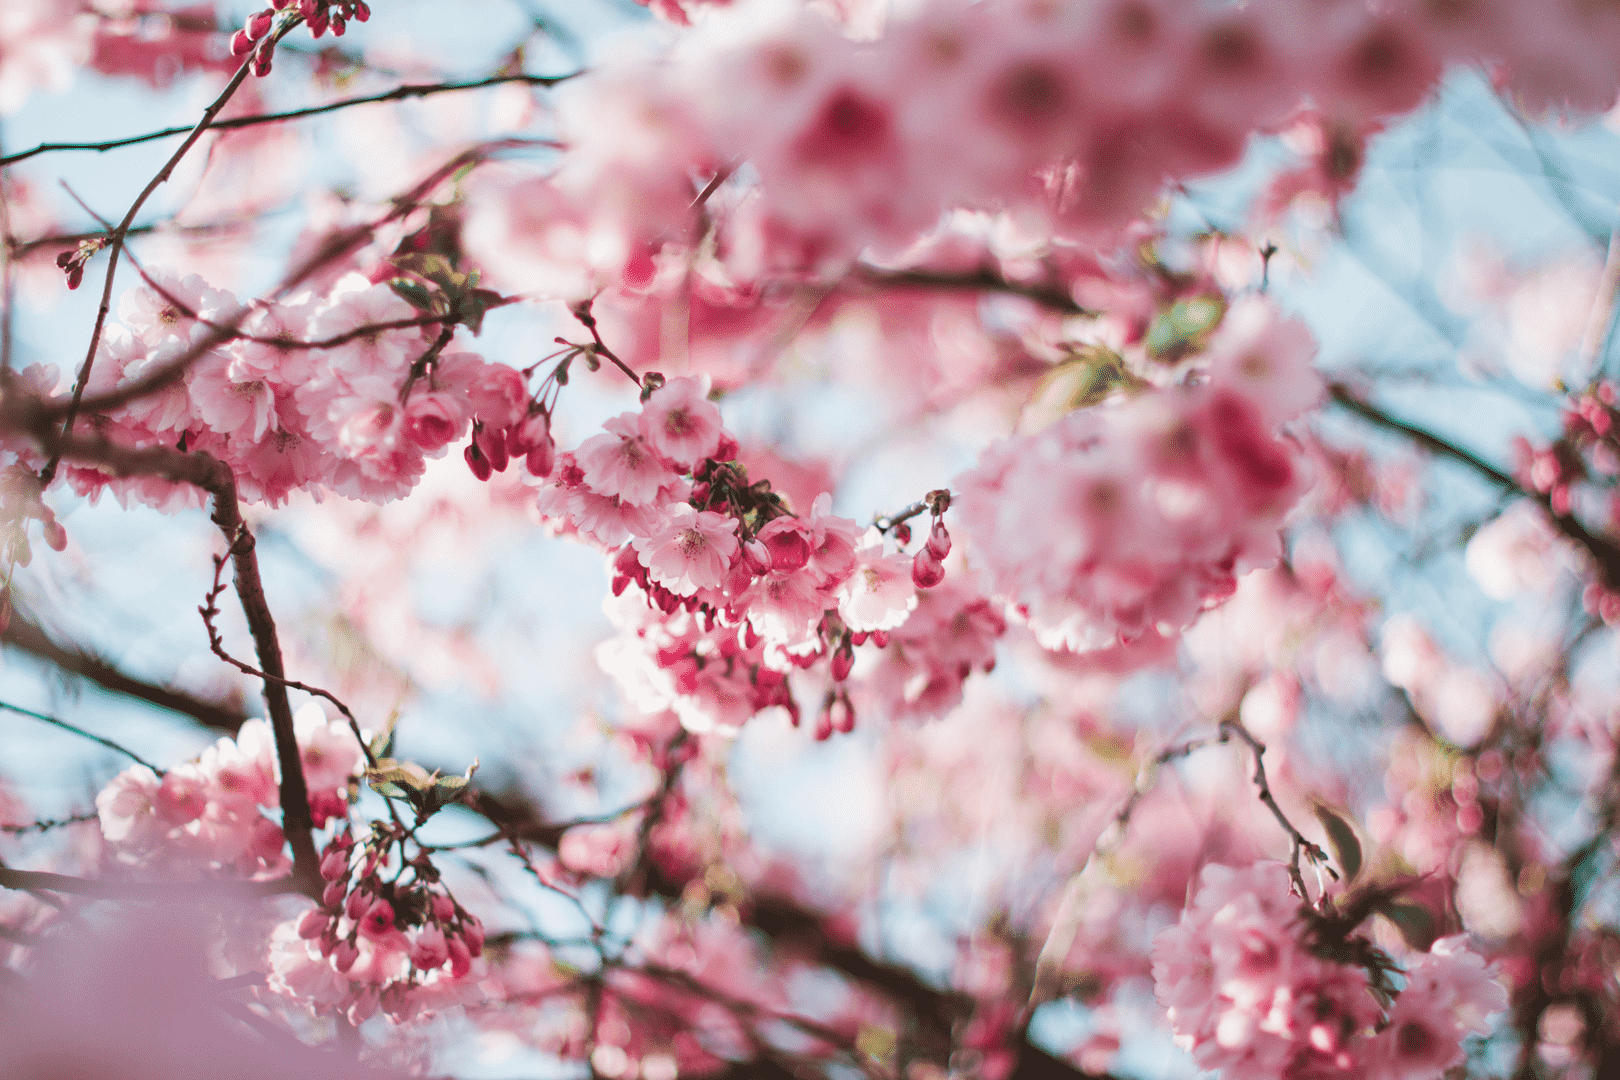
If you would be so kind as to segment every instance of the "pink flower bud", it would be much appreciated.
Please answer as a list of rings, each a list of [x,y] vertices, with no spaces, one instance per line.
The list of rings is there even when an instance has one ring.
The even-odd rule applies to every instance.
[[[297,931],[300,938],[307,940],[313,940],[319,938],[331,922],[329,912],[317,909],[306,912],[299,922]]]
[[[864,631],[852,633],[849,639],[852,645],[857,646],[864,645],[868,638],[868,633]]]
[[[844,681],[848,676],[853,666],[854,661],[853,650],[847,639],[833,655],[830,666],[833,679],[840,682]]]
[[[250,16],[245,26],[246,33],[252,39],[256,41],[266,36],[270,31],[274,16],[272,10],[264,10]]]
[[[454,917],[455,909],[455,904],[449,897],[441,894],[435,894],[432,898],[433,912],[434,918],[440,922],[448,922]]]
[[[52,518],[44,521],[43,532],[44,538],[48,546],[59,552],[65,549],[67,542],[67,535],[64,528],[59,521]]]
[[[371,11],[368,5],[363,0],[359,0],[354,5],[354,18],[358,21],[364,22],[368,21],[371,15]]]
[[[818,716],[814,733],[815,741],[824,741],[830,738],[833,730],[830,706],[823,709]]]
[[[933,552],[930,547],[926,545],[914,555],[912,575],[914,583],[918,588],[930,588],[940,583],[945,578],[945,572],[941,561]]]
[[[827,711],[833,730],[846,734],[852,732],[855,724],[855,714],[852,706],[846,696],[841,696],[830,704]]]
[[[937,560],[943,560],[949,553],[951,549],[951,540],[941,518],[936,518],[927,541],[927,550],[933,554]]]
[[[451,966],[452,977],[459,978],[464,976],[471,970],[471,954],[466,944],[458,937],[449,937],[446,942]]]
[[[908,523],[902,522],[895,525],[892,530],[893,537],[899,545],[903,546],[909,543],[912,538],[912,530]]]
[[[343,904],[346,892],[346,880],[333,880],[323,889],[322,900],[323,906],[330,910],[336,910]]]
[[[241,56],[253,51],[255,44],[254,39],[244,30],[237,30],[230,39],[230,50],[232,56]]]
[[[411,949],[411,962],[419,971],[431,971],[443,965],[449,957],[449,950],[445,936],[438,923],[429,923],[417,935]]]
[[[330,17],[330,28],[334,36],[342,36],[346,29],[346,19],[340,14],[333,13]]]
[[[480,451],[476,441],[469,443],[464,452],[465,458],[470,469],[477,479],[481,481],[487,481],[490,477],[492,472],[490,464]]]
[[[757,576],[768,572],[772,565],[772,556],[768,547],[762,542],[756,538],[748,541],[742,545],[742,554],[744,562],[751,573]]]
[[[718,448],[712,456],[712,460],[722,462],[734,460],[738,455],[740,448],[736,440],[728,432],[722,431],[720,435]]]
[[[889,638],[887,631],[871,631],[870,640],[879,648],[883,648],[887,646]]]
[[[328,28],[329,20],[329,15],[325,8],[321,7],[306,16],[306,22],[313,37],[318,38],[322,36]]]
[[[253,74],[257,77],[266,77],[270,72],[272,67],[273,53],[273,39],[267,39],[258,46],[254,54],[253,61]]]
[[[321,859],[319,870],[322,877],[329,882],[334,882],[347,877],[348,871],[348,850],[330,844]]]
[[[371,906],[374,898],[372,894],[362,889],[357,889],[350,894],[344,908],[344,914],[349,918],[357,922],[364,916]]]
[[[555,447],[549,436],[543,443],[530,449],[525,456],[525,465],[529,473],[536,478],[543,479],[549,476],[554,466],[555,456]]]
[[[504,472],[509,462],[509,457],[504,430],[490,427],[480,427],[474,433],[474,443],[485,458],[494,472]]]
[[[332,958],[335,968],[340,972],[347,972],[351,969],[358,958],[359,950],[353,942],[346,939],[338,942],[332,951]]]
[[[472,957],[476,958],[481,955],[485,938],[484,931],[480,920],[475,916],[469,914],[465,918],[462,927],[462,938],[465,942]]]

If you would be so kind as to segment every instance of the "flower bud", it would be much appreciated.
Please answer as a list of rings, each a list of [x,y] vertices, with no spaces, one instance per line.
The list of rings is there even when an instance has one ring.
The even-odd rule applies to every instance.
[[[272,66],[274,39],[266,39],[258,47],[254,54],[253,61],[253,75],[257,77],[265,77],[270,73]]]
[[[321,859],[319,870],[322,877],[329,882],[334,882],[347,877],[348,871],[348,850],[334,845],[329,845]]]
[[[539,479],[549,477],[554,466],[555,454],[555,448],[548,436],[546,441],[528,451],[525,457],[525,465],[530,474]]]
[[[870,640],[879,648],[883,648],[887,646],[890,637],[886,631],[871,631]]]
[[[344,914],[349,918],[357,922],[363,917],[372,905],[373,895],[362,889],[355,889],[349,896],[344,908]]]
[[[504,472],[509,462],[509,457],[504,430],[490,427],[480,427],[474,433],[474,443],[489,463],[490,468],[497,472]]]
[[[919,588],[930,588],[940,583],[946,575],[941,561],[933,552],[931,546],[926,545],[914,555],[912,573],[914,584]]]
[[[943,560],[949,553],[951,549],[951,540],[941,518],[935,518],[927,543],[927,549],[939,560]]]
[[[471,954],[466,944],[458,937],[449,937],[446,942],[451,964],[452,977],[461,978],[471,970]]]
[[[898,545],[904,546],[912,540],[912,531],[909,523],[901,522],[893,526],[892,533]]]
[[[829,705],[827,711],[833,731],[846,734],[852,732],[855,724],[855,714],[846,694],[842,694]]]
[[[848,640],[845,640],[833,655],[830,666],[832,676],[835,681],[842,682],[847,678],[853,666],[854,661],[853,650]]]
[[[67,542],[67,535],[63,526],[53,517],[46,520],[43,524],[43,533],[46,543],[54,550],[59,552],[65,549]]]
[[[492,470],[488,461],[481,452],[475,439],[465,448],[464,455],[470,469],[477,479],[481,481],[489,480]]]
[[[462,927],[462,938],[465,942],[472,957],[476,958],[481,955],[485,938],[484,930],[481,921],[475,916],[469,914],[465,917]]]
[[[297,930],[298,936],[305,940],[314,940],[320,937],[327,928],[330,922],[330,916],[328,912],[318,909],[307,911],[300,921]]]
[[[744,562],[752,574],[759,576],[771,570],[772,558],[769,548],[756,538],[745,542],[742,546],[742,554]]]
[[[232,56],[242,56],[254,50],[255,40],[244,30],[237,30],[230,39],[230,51]]]
[[[347,972],[348,968],[355,967],[355,960],[360,959],[360,949],[351,941],[345,938],[332,949],[332,966],[341,972]]]
[[[336,910],[343,904],[347,885],[345,880],[334,880],[329,882],[323,891],[322,898],[323,906],[330,910]]]
[[[740,452],[739,444],[728,432],[722,431],[720,435],[718,447],[712,456],[712,460],[722,462],[734,460]]]
[[[245,26],[247,36],[256,41],[266,36],[269,32],[272,25],[274,14],[272,10],[263,10],[249,17]]]

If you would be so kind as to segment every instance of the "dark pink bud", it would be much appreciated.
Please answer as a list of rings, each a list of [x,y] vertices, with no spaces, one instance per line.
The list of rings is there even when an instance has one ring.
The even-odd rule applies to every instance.
[[[903,546],[909,543],[912,538],[912,531],[908,523],[902,522],[895,525],[892,530],[894,538],[899,545]]]
[[[454,917],[455,909],[455,904],[449,897],[441,894],[435,894],[432,898],[433,913],[436,920],[440,922],[447,922]]]
[[[887,646],[889,638],[887,632],[883,631],[872,631],[869,639],[879,648],[883,648]]]
[[[346,27],[345,17],[340,14],[333,14],[330,18],[330,28],[334,36],[341,36],[345,33]]]
[[[481,954],[485,938],[484,931],[480,920],[469,914],[464,920],[462,930],[462,939],[466,944],[471,956],[475,958]]]
[[[760,642],[760,637],[750,622],[744,622],[742,629],[742,642],[744,649],[752,649]]]
[[[943,560],[951,551],[951,540],[941,518],[935,518],[927,543],[927,550],[933,554],[937,560]]]
[[[864,644],[868,637],[867,632],[856,632],[851,634],[850,641],[854,646],[859,646]]]
[[[808,540],[796,527],[775,532],[771,535],[759,537],[771,552],[771,569],[784,573],[790,573],[801,569],[808,563],[811,552]]]
[[[359,0],[354,6],[353,10],[354,14],[354,18],[358,21],[365,22],[369,20],[371,13],[369,6],[363,0]]]
[[[507,430],[506,445],[510,454],[514,456],[527,453],[535,447],[550,441],[549,415],[541,410],[530,414]]]
[[[55,518],[50,518],[43,523],[43,536],[48,546],[59,552],[65,549],[67,542],[67,535],[63,526]]]
[[[818,716],[813,737],[818,741],[824,741],[831,737],[833,730],[833,725],[831,713],[831,705],[823,709]]]
[[[348,871],[348,853],[346,849],[330,845],[323,855],[319,867],[321,876],[328,882],[334,882],[347,877]]]
[[[532,476],[543,479],[549,476],[554,466],[555,456],[555,448],[549,436],[544,442],[530,449],[525,456],[525,466]]]
[[[459,978],[467,974],[471,968],[471,954],[467,945],[458,937],[449,937],[446,943],[450,957],[452,977]]]
[[[272,11],[266,10],[250,16],[245,26],[245,30],[248,37],[256,41],[266,36],[270,31],[274,16]]]
[[[833,679],[840,682],[844,681],[848,676],[852,668],[854,661],[853,651],[847,639],[833,655],[830,666]]]
[[[300,920],[297,931],[299,937],[306,940],[318,939],[330,923],[330,917],[327,912],[318,909],[307,912]]]
[[[344,911],[345,915],[352,920],[359,921],[371,906],[374,898],[371,894],[363,890],[357,889],[349,895]]]
[[[930,588],[938,584],[944,579],[945,571],[940,559],[934,555],[930,547],[926,545],[914,555],[912,574],[914,584],[919,588]]]
[[[237,30],[230,39],[230,51],[233,56],[242,56],[254,50],[256,40],[250,36],[246,30]]]
[[[322,7],[306,17],[306,21],[313,37],[318,38],[322,36],[328,28],[329,20],[329,13]]]
[[[712,456],[712,460],[722,462],[734,460],[740,451],[738,443],[728,432],[722,431],[720,436],[718,448]]]
[[[273,57],[273,41],[267,38],[258,48],[254,55],[253,64],[253,74],[257,77],[267,76],[271,70]]]
[[[769,571],[772,565],[772,556],[768,547],[756,538],[748,541],[742,545],[742,555],[744,563],[753,575],[761,575]]]
[[[509,463],[509,457],[504,430],[487,427],[481,427],[475,430],[474,441],[494,472],[504,472]]]
[[[827,710],[832,729],[837,732],[846,734],[852,732],[855,722],[855,713],[847,697],[841,695],[830,704]]]
[[[489,461],[480,453],[476,440],[468,444],[464,452],[465,458],[470,469],[477,479],[481,481],[488,481],[492,472]]]
[[[343,940],[336,945],[332,954],[333,964],[338,971],[345,973],[350,970],[358,959],[359,951],[356,945],[348,940]]]
[[[324,907],[334,910],[338,909],[343,903],[346,892],[346,880],[331,880],[323,891],[322,902]]]
[[[695,506],[699,506],[706,502],[709,496],[711,489],[711,484],[706,481],[701,481],[693,485],[689,501]]]

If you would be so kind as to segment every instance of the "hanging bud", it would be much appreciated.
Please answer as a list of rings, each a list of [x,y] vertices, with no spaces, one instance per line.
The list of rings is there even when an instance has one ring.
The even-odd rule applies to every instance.
[[[741,546],[743,560],[750,572],[756,576],[762,575],[770,570],[772,565],[772,558],[769,548],[755,537],[747,541]]]
[[[852,633],[849,639],[852,645],[857,646],[864,645],[868,637],[868,633],[864,631]]]
[[[835,681],[842,682],[847,678],[853,666],[854,660],[853,650],[847,637],[833,655],[830,666],[832,676]]]
[[[43,521],[43,535],[46,542],[52,549],[59,552],[65,549],[67,542],[67,535],[63,526],[53,516]]]
[[[509,457],[504,430],[480,426],[474,431],[474,443],[479,446],[480,450],[494,472],[504,472],[509,463]]]
[[[330,845],[321,859],[319,870],[323,879],[329,882],[334,882],[347,877],[348,873],[348,853],[346,849]]]
[[[883,648],[887,646],[889,639],[887,631],[871,631],[870,640],[879,648]]]
[[[910,543],[912,536],[912,531],[909,524],[905,522],[900,522],[893,526],[892,533],[898,545],[903,546]]]
[[[267,39],[258,46],[253,58],[253,74],[257,77],[263,77],[268,75],[272,68],[273,50],[273,40]]]
[[[314,940],[320,937],[330,923],[330,916],[324,911],[317,909],[306,912],[300,921],[297,930],[298,936],[305,940]]]
[[[476,438],[466,446],[464,453],[468,466],[477,479],[481,481],[488,481],[492,472],[489,461],[481,453]]]
[[[723,462],[734,460],[740,452],[739,444],[729,433],[722,430],[719,441],[718,448],[712,456],[712,461]]]
[[[353,5],[353,16],[357,21],[364,22],[368,21],[371,15],[371,10],[364,0],[361,0]]]
[[[946,575],[941,561],[933,552],[931,546],[926,545],[914,555],[912,573],[914,584],[919,588],[930,588],[940,583]]]
[[[951,551],[951,540],[941,517],[935,517],[927,543],[927,550],[931,552],[937,560],[943,560]]]
[[[345,880],[340,879],[330,881],[323,890],[322,899],[323,906],[330,910],[337,910],[342,906],[346,892],[347,884]]]
[[[268,9],[256,13],[249,17],[244,27],[246,35],[252,40],[256,41],[265,37],[269,32],[273,22],[274,12]]]
[[[241,56],[253,51],[255,44],[254,39],[244,30],[237,30],[230,39],[230,51],[232,56]]]
[[[334,949],[332,956],[333,965],[340,972],[346,973],[353,967],[359,956],[359,951],[356,945],[348,940],[341,940]]]
[[[846,734],[852,732],[855,724],[855,714],[846,694],[840,693],[838,697],[829,704],[827,712],[829,717],[832,729],[837,732]]]

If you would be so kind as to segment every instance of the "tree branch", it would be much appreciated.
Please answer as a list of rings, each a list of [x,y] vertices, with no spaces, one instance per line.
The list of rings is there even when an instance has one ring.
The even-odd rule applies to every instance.
[[[65,730],[106,747],[128,757],[137,763],[150,769],[158,775],[162,775],[164,770],[146,761],[134,752],[111,740],[94,734],[67,722],[35,711],[0,701],[0,709],[23,715]]]
[[[1539,505],[1555,527],[1567,537],[1583,547],[1593,559],[1606,585],[1612,589],[1620,589],[1620,547],[1609,540],[1593,533],[1573,515],[1554,511],[1550,495],[1528,490],[1515,479],[1468,451],[1444,440],[1424,429],[1390,416],[1357,395],[1342,383],[1332,383],[1328,389],[1334,403],[1378,427],[1402,435],[1427,450],[1465,465],[1487,480]]]
[[[403,85],[385,93],[344,99],[323,105],[277,113],[249,115],[222,120],[209,125],[211,130],[224,131],[294,120],[336,111],[354,106],[428,96],[440,93],[482,88],[510,83],[521,83],[548,87],[575,77],[577,72],[560,76],[504,75],[471,82]],[[99,142],[63,143],[43,143],[31,149],[0,159],[1,168],[43,153],[63,151],[90,151],[101,152],[173,136],[194,130],[190,126],[168,128],[136,136]]]

